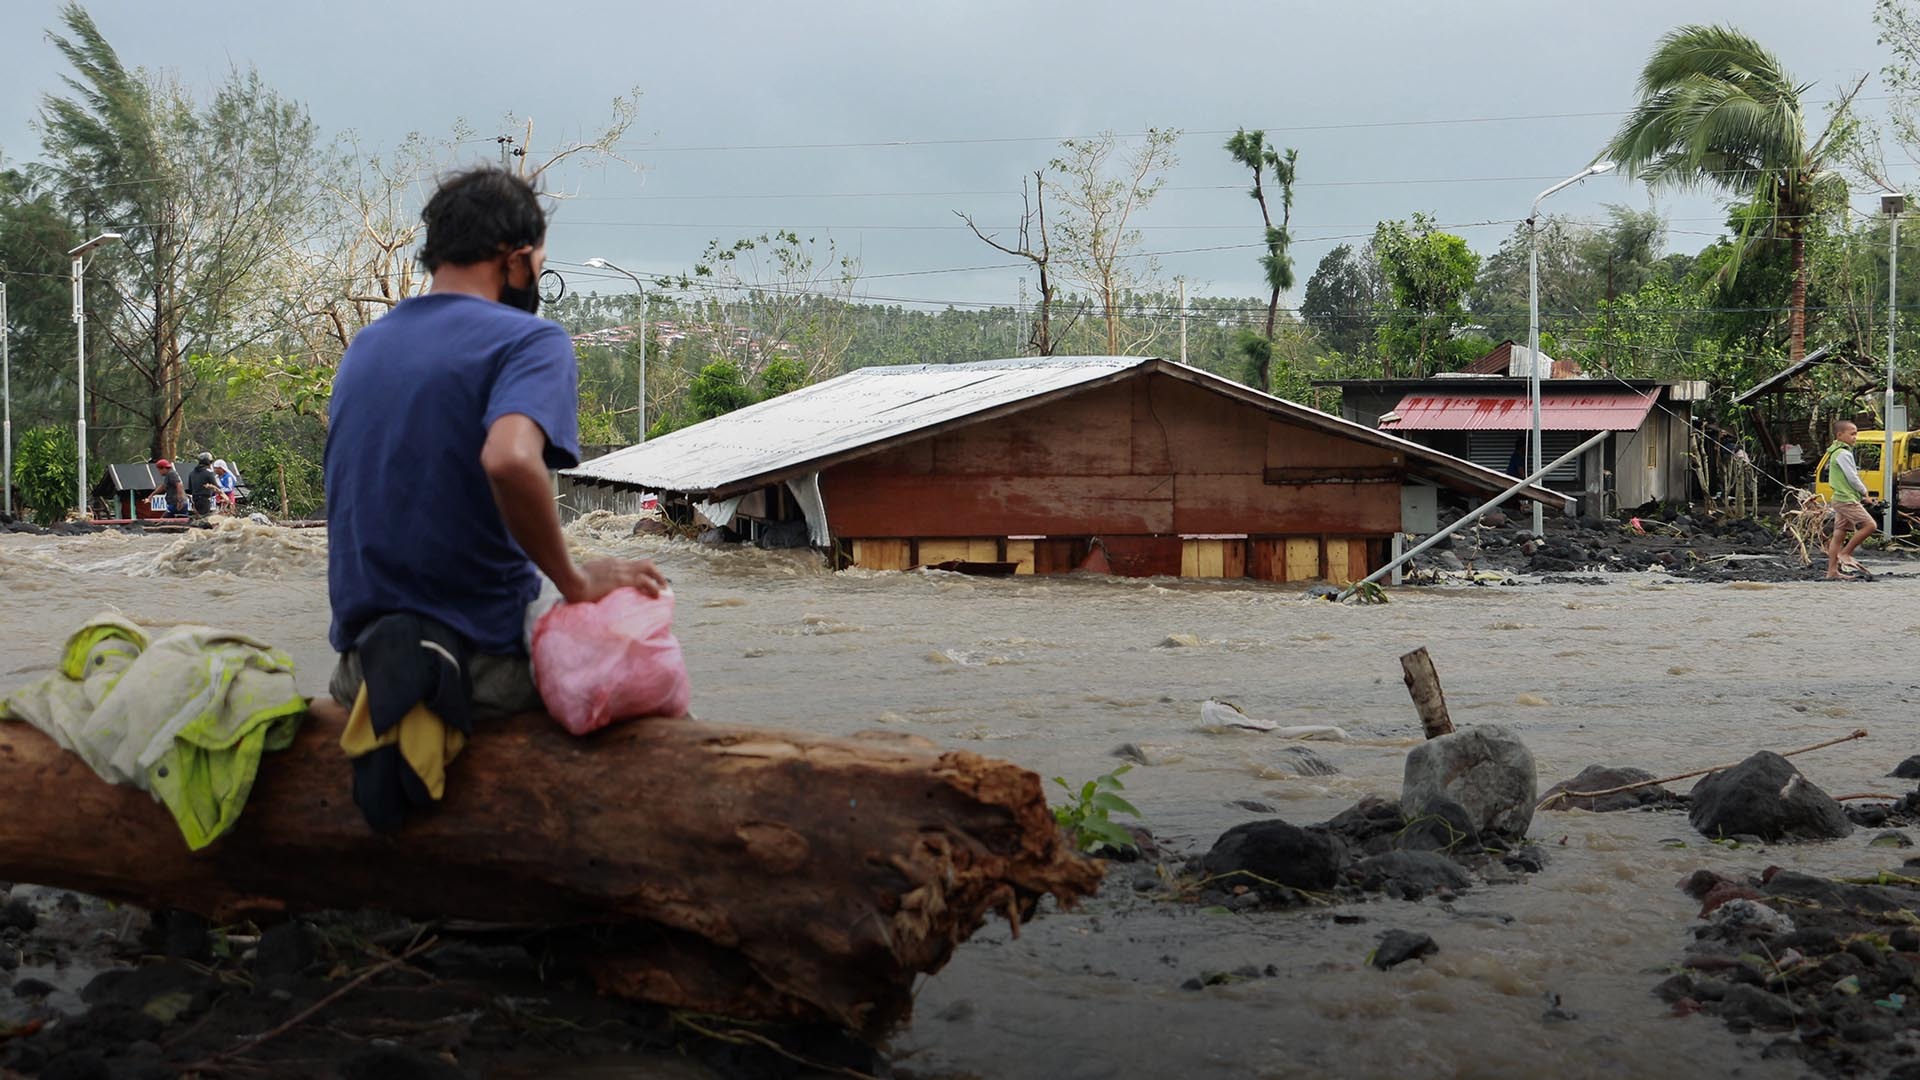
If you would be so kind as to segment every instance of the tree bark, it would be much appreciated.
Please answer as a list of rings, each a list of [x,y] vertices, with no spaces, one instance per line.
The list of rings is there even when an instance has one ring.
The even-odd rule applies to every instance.
[[[1431,739],[1454,732],[1436,671],[1426,648],[1421,647],[1401,657],[1405,682],[1421,720],[1425,738]]]
[[[1104,866],[1070,850],[1049,813],[1038,776],[1015,766],[909,737],[839,738],[650,718],[577,740],[543,717],[526,717],[480,732],[450,770],[446,799],[390,836],[371,833],[351,798],[348,764],[338,748],[344,711],[326,701],[286,751],[267,756],[240,824],[211,848],[190,855],[169,815],[144,792],[100,781],[82,762],[27,725],[0,723],[0,873],[9,878],[224,919],[367,907],[411,915],[595,929],[588,963],[604,991],[672,1006],[753,1019],[834,1022],[872,1038],[909,1015],[915,976],[938,970],[991,911],[1019,923],[1047,893],[1066,905],[1096,889]]]

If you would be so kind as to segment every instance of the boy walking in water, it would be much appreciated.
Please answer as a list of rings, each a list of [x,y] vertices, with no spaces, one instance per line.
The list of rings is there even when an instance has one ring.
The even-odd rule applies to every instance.
[[[1828,481],[1833,490],[1834,528],[1826,546],[1827,562],[1826,579],[1840,579],[1843,566],[1851,572],[1860,569],[1853,554],[1863,541],[1876,530],[1875,522],[1861,504],[1868,491],[1858,471],[1852,448],[1858,433],[1857,424],[1842,420],[1837,426],[1828,469]]]

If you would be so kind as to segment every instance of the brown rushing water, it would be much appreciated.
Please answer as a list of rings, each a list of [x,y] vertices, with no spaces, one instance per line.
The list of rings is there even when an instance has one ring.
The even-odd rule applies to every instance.
[[[1334,606],[1261,584],[1102,579],[971,579],[945,574],[827,574],[814,556],[709,548],[626,535],[631,520],[591,519],[570,529],[582,552],[650,555],[673,576],[698,716],[841,733],[883,726],[1003,758],[1076,781],[1112,768],[1115,748],[1132,742],[1154,762],[1127,775],[1129,794],[1171,850],[1194,853],[1250,814],[1233,801],[1261,799],[1296,824],[1324,820],[1368,792],[1397,793],[1404,751],[1417,731],[1396,658],[1414,646],[1431,648],[1457,723],[1507,723],[1536,753],[1543,786],[1598,761],[1672,773],[1869,728],[1874,736],[1799,759],[1810,777],[1831,792],[1902,791],[1883,775],[1916,747],[1908,716],[1920,675],[1895,647],[1920,635],[1920,580],[1899,575],[1871,584],[1704,585],[1626,574],[1600,585],[1401,590],[1383,607]],[[1132,895],[1122,879],[1079,912],[1047,915],[1013,941],[1000,923],[985,929],[920,990],[915,1021],[891,1042],[897,1065],[921,1076],[1598,1076],[1799,1074],[1707,1017],[1674,1019],[1648,991],[1682,952],[1696,907],[1673,886],[1690,869],[1756,870],[1772,862],[1830,874],[1898,866],[1901,852],[1866,848],[1867,832],[1834,844],[1733,851],[1703,843],[1680,815],[1537,815],[1532,837],[1549,852],[1549,868],[1522,883],[1477,886],[1452,906],[1381,901],[1352,908],[1366,923],[1337,926],[1321,912],[1223,916]],[[323,693],[328,666],[323,532],[234,526],[180,536],[0,537],[0,587],[9,599],[0,630],[8,686],[51,670],[67,632],[107,607],[146,623],[205,622],[250,632],[291,652],[309,692]],[[1255,732],[1203,730],[1198,702],[1214,695],[1283,724],[1339,724],[1354,741],[1308,743],[1339,775],[1296,777],[1282,740]],[[1390,926],[1425,931],[1441,944],[1438,956],[1382,974],[1363,964],[1377,934]],[[1189,992],[1184,980],[1249,964],[1281,974]],[[1554,993],[1577,1020],[1543,1020]]]

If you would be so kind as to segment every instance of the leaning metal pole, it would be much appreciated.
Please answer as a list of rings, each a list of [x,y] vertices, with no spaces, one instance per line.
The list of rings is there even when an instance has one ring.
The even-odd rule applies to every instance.
[[[1345,600],[1363,585],[1374,582],[1388,575],[1406,562],[1502,504],[1563,464],[1574,459],[1612,434],[1609,430],[1596,434],[1581,444],[1514,485],[1361,580],[1350,585],[1339,593],[1336,599]]]

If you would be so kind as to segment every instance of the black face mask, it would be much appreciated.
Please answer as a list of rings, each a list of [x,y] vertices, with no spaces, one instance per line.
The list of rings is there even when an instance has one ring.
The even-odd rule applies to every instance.
[[[538,287],[538,278],[531,275],[531,264],[529,259],[530,281],[528,287],[518,288],[503,280],[500,298],[500,302],[532,314],[537,312],[541,299]]]

